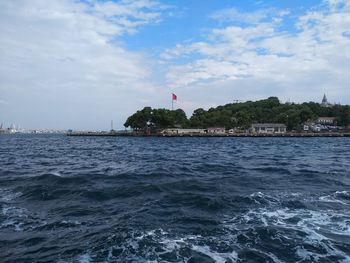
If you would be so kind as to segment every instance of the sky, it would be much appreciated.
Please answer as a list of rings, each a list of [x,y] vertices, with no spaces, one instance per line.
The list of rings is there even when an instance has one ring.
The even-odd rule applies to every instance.
[[[5,126],[15,124],[25,128],[79,129],[84,130],[95,129],[108,130],[112,119],[116,128],[121,130],[128,116],[147,105],[153,108],[171,108],[171,93],[175,93],[178,98],[173,107],[184,109],[189,118],[195,108],[208,108],[233,102],[264,99],[270,96],[277,96],[283,102],[321,101],[324,93],[333,103],[350,104],[350,0],[254,0],[250,1],[242,0],[123,0],[119,1],[91,0],[5,0],[0,2],[0,122]]]

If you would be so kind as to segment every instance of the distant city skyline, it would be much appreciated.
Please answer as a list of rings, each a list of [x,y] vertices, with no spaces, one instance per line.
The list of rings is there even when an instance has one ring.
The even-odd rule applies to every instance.
[[[289,100],[296,103],[312,101],[321,103],[324,93],[330,103],[350,104],[350,80],[348,76],[350,69],[350,0],[300,1],[242,1],[184,1],[124,0],[120,1],[64,0],[60,1],[22,0],[0,2],[0,124],[9,127],[12,123],[25,128],[72,129],[95,129],[108,130],[112,119],[117,130],[123,128],[124,122],[129,115],[145,106],[171,108],[171,94],[175,93],[178,98],[173,108],[183,108],[189,117],[194,109],[201,107],[206,109],[238,100],[257,100],[275,96],[285,102]]]

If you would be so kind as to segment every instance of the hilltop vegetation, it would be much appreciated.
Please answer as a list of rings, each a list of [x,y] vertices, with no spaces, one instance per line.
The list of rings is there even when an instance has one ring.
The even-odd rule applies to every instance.
[[[309,120],[315,120],[318,116],[329,117],[336,117],[337,125],[344,126],[350,124],[350,106],[336,105],[329,107],[324,107],[317,103],[311,102],[299,104],[289,103],[281,103],[277,97],[271,97],[267,99],[253,102],[249,101],[242,103],[232,103],[207,110],[200,108],[195,110],[192,115],[188,120],[185,113],[181,108],[173,111],[165,109],[153,109],[150,107],[146,107],[132,115],[128,118],[124,125],[126,127],[130,127],[134,129],[142,129],[149,127],[156,129],[160,129],[173,127],[192,128],[225,127],[227,129],[237,128],[245,129],[251,126],[252,123],[285,123],[290,131],[299,129],[303,123]]]
[[[137,130],[142,129],[149,127],[159,129],[171,127],[189,127],[189,121],[186,116],[185,112],[181,108],[173,111],[166,109],[153,109],[150,107],[145,107],[129,117],[123,126],[130,127]]]

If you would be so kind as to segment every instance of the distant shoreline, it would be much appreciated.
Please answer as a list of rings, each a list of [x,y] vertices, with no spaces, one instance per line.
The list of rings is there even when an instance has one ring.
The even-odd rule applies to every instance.
[[[273,134],[183,134],[179,135],[169,134],[149,134],[151,135],[143,134],[109,133],[95,133],[91,132],[85,133],[67,133],[67,136],[78,137],[289,137],[300,137],[304,138],[325,137],[350,137],[350,133],[295,133]]]

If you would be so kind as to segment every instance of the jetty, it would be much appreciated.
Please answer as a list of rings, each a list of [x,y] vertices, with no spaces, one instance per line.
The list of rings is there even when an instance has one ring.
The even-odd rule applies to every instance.
[[[103,131],[99,132],[93,131],[87,131],[83,132],[68,132],[66,136],[75,136],[88,137],[86,136],[95,137],[256,137],[254,138],[261,137],[285,137],[283,138],[292,137],[306,138],[323,137],[350,137],[350,133],[329,132],[317,133],[311,132],[307,133],[299,132],[274,133],[269,134],[261,133],[216,133],[218,134],[212,133],[195,133],[177,134],[155,133],[126,132],[107,132]]]
[[[183,134],[179,135],[169,134],[154,135],[154,136],[163,137],[302,137],[306,138],[319,137],[350,137],[350,133],[290,133],[268,134],[263,134],[243,133],[239,133],[235,134]]]
[[[109,137],[113,137],[118,136],[118,133],[114,131],[107,132],[105,131],[70,131],[65,135],[70,136],[92,136]]]

